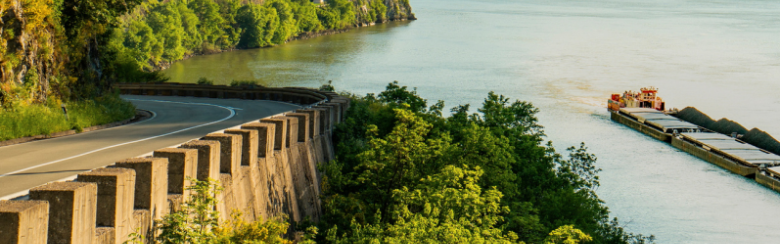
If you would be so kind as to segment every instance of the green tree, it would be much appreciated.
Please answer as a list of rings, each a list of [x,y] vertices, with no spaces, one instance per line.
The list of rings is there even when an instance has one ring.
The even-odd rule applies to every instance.
[[[237,21],[243,30],[238,46],[244,48],[252,48],[269,46],[273,44],[273,38],[280,24],[279,15],[277,15],[276,10],[263,5],[247,4],[240,8],[237,15]]]
[[[162,57],[163,60],[170,62],[182,59],[187,50],[183,44],[184,42],[185,31],[182,25],[182,18],[177,7],[173,4],[160,4],[151,9],[147,17],[147,24],[153,29],[158,40],[163,43],[164,50]]]
[[[427,100],[423,99],[417,94],[416,89],[409,91],[406,86],[400,86],[397,80],[387,85],[386,90],[380,93],[378,97],[381,102],[387,103],[394,107],[402,106],[402,104],[406,104],[412,112],[425,112],[427,105]]]
[[[272,39],[272,43],[277,44],[282,44],[290,38],[298,34],[297,22],[294,17],[293,9],[290,5],[289,0],[270,0],[265,3],[266,7],[267,6],[274,9],[278,17],[279,22],[278,29],[274,31],[274,35]]]
[[[108,91],[113,76],[109,70],[102,70],[116,59],[116,53],[102,47],[108,45],[114,29],[120,23],[117,18],[133,9],[140,4],[143,0],[73,0],[71,1],[55,1],[53,5],[57,7],[58,13],[54,13],[55,19],[60,21],[62,30],[65,34],[66,44],[60,46],[68,57],[68,61],[63,65],[67,71],[67,75],[77,77],[76,84],[71,85],[72,94],[73,98],[80,99],[90,98],[102,95],[102,91]]]
[[[443,163],[440,158],[450,146],[450,139],[445,135],[438,138],[426,138],[432,126],[414,113],[406,109],[399,108],[395,109],[396,117],[396,124],[392,131],[383,138],[373,137],[378,136],[376,127],[369,126],[369,132],[375,135],[370,136],[367,150],[357,155],[360,162],[356,167],[358,174],[356,180],[360,183],[370,186],[362,195],[379,200],[380,211],[388,214],[393,191],[404,186],[409,186],[420,179],[440,168]]]
[[[223,34],[220,38],[217,43],[222,49],[227,49],[235,47],[238,43],[239,39],[241,35],[241,29],[236,19],[238,11],[241,6],[240,0],[216,0],[219,6],[219,12],[224,21],[222,26]]]
[[[203,40],[204,46],[209,45],[208,49],[215,49],[215,46],[225,34],[225,21],[221,15],[220,10],[221,10],[219,4],[213,0],[190,0],[188,6],[198,18],[198,31],[201,35]]]
[[[544,244],[577,244],[581,242],[588,242],[594,240],[590,236],[584,233],[580,230],[575,228],[571,225],[564,225],[552,231],[546,239],[545,238]]]
[[[181,22],[183,31],[182,46],[185,47],[187,53],[191,53],[194,51],[200,50],[203,39],[202,35],[199,31],[200,20],[193,10],[188,7],[188,5],[183,2],[174,1],[167,3],[175,5],[181,18]]]
[[[317,14],[321,22],[326,29],[343,29],[355,25],[356,21],[356,14],[354,5],[351,1],[347,0],[332,0],[328,1],[325,7],[319,8],[318,7]]]
[[[137,19],[130,22],[130,23],[125,34],[118,33],[123,37],[123,46],[127,48],[125,51],[133,58],[140,67],[147,70],[151,70],[150,64],[155,64],[161,57],[164,50],[163,43],[158,41],[153,29],[144,21],[139,19]]]
[[[313,32],[320,31],[324,29],[324,27],[320,21],[317,16],[317,11],[318,7],[310,1],[306,0],[293,0],[292,4],[293,10],[297,24],[298,30],[301,32]]]
[[[368,0],[369,2],[369,14],[371,17],[371,21],[374,22],[383,22],[387,20],[386,14],[387,12],[387,7],[383,2],[382,0]]]
[[[434,243],[516,243],[517,237],[513,232],[505,232],[498,227],[499,223],[503,221],[502,215],[509,210],[500,204],[502,196],[501,192],[494,188],[483,191],[477,183],[483,172],[478,168],[459,167],[450,165],[445,167],[438,173],[432,174],[422,179],[411,189],[404,187],[394,191],[393,196],[394,203],[391,223],[379,222],[368,224],[362,224],[354,222],[350,225],[351,231],[339,236],[337,233],[338,227],[329,230],[327,240],[333,243],[413,243],[417,242]]]

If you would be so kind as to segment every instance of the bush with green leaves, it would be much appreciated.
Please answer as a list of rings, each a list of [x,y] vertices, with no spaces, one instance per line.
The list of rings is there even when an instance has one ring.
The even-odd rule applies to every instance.
[[[279,17],[275,8],[262,5],[249,4],[240,8],[237,15],[237,20],[240,26],[243,30],[238,46],[242,48],[253,48],[269,46],[273,44],[272,40],[279,26]]]
[[[218,218],[219,214],[215,209],[218,202],[217,197],[222,190],[219,182],[212,179],[202,180],[190,179],[194,184],[187,188],[192,192],[189,199],[183,206],[182,210],[164,216],[151,233],[156,233],[156,236],[146,236],[138,230],[134,233],[130,234],[129,239],[126,243],[140,244],[149,239],[161,244],[223,244],[246,243],[267,243],[289,244],[293,242],[284,238],[290,225],[284,216],[264,221],[245,222],[241,216],[241,212],[233,212],[230,220],[220,222]],[[304,243],[314,243],[310,240],[317,232],[316,227],[310,227],[305,234]]]
[[[200,77],[196,82],[196,84],[201,85],[214,85],[214,81],[212,80],[210,80],[204,77]]]

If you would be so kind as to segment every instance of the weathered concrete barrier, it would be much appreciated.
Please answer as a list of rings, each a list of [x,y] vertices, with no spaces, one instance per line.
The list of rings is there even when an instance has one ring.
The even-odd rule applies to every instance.
[[[196,89],[191,85],[119,85],[124,94],[193,95],[215,97],[255,99],[262,98],[297,102],[310,107],[273,117],[262,119],[241,125],[238,129],[230,129],[205,135],[201,138],[184,143],[177,148],[165,148],[153,151],[152,156],[122,160],[111,166],[79,174],[75,181],[50,183],[31,189],[28,200],[0,201],[0,243],[122,243],[127,240],[130,233],[137,232],[148,236],[152,234],[153,223],[169,213],[179,211],[192,194],[186,189],[192,185],[191,178],[219,180],[224,190],[217,196],[220,221],[226,221],[234,211],[240,211],[245,221],[262,220],[284,215],[291,221],[311,220],[317,222],[322,214],[319,197],[322,176],[316,167],[333,159],[333,148],[330,137],[333,126],[343,120],[344,112],[349,108],[349,100],[332,93],[300,88],[270,88],[252,89],[211,86],[206,89]]]
[[[0,241],[11,243],[28,243],[32,244],[37,243],[47,243],[47,233],[46,226],[48,222],[49,211],[49,204],[45,201],[0,201],[0,226],[5,226],[0,233]]]

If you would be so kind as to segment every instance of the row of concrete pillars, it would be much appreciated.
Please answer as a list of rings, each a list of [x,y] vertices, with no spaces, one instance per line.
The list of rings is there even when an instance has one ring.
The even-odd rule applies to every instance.
[[[79,174],[75,181],[53,182],[31,189],[26,200],[0,201],[0,243],[123,243],[133,231],[150,237],[154,222],[169,213],[180,210],[191,194],[187,189],[191,184],[190,179],[206,180],[210,178],[219,181],[224,190],[218,196],[217,209],[220,221],[228,220],[237,210],[245,221],[265,220],[285,215],[292,221],[310,220],[318,221],[321,214],[319,198],[321,175],[316,167],[333,159],[334,152],[330,139],[332,127],[343,120],[344,113],[349,106],[349,99],[332,95],[330,101],[282,115],[258,120],[187,142],[177,147],[155,150],[151,156],[126,159],[105,168],[100,168]]]

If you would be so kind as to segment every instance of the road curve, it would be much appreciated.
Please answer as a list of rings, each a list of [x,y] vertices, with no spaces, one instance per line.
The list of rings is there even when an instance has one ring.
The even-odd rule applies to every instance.
[[[45,183],[71,177],[81,172],[112,164],[117,161],[149,153],[157,149],[173,146],[203,136],[208,133],[242,124],[250,121],[301,108],[297,105],[277,102],[273,101],[152,96],[137,96],[127,95],[122,97],[132,102],[137,108],[154,112],[153,118],[137,123],[74,135],[8,146],[0,147],[0,199],[9,199],[25,193],[26,190]]]

